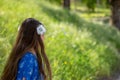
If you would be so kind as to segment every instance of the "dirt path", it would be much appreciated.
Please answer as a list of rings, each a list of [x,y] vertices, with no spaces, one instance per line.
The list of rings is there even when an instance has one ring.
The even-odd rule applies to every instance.
[[[117,73],[115,74],[110,77],[102,77],[97,80],[120,80],[120,73]]]
[[[119,77],[115,80],[120,80],[120,74]]]

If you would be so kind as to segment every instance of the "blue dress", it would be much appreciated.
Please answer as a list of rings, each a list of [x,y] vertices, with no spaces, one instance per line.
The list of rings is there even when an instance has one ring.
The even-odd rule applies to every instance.
[[[26,80],[43,80],[43,76],[42,75],[39,71],[38,63],[37,58],[35,55],[30,52],[26,52],[25,54],[20,60],[18,64],[18,69],[17,73],[16,80],[23,80],[24,77],[25,79]]]

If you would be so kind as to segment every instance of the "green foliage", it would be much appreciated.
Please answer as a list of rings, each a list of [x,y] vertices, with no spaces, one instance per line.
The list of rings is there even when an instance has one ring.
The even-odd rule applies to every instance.
[[[31,17],[33,17],[41,21],[46,26],[47,30],[45,37],[46,52],[50,60],[50,61],[52,68],[53,76],[53,80],[96,80],[97,76],[109,76],[115,71],[119,71],[120,67],[119,63],[120,57],[118,50],[120,47],[120,32],[118,31],[113,27],[106,25],[101,25],[85,21],[76,14],[75,12],[71,11],[70,12],[62,9],[55,5],[49,3],[45,1],[37,0],[29,0],[29,2],[26,0],[18,0],[20,1],[13,0],[9,3],[8,0],[0,0],[0,53],[0,75],[2,71],[6,60],[8,56],[16,37],[18,27],[22,21],[26,18]]]
[[[83,1],[86,5],[89,10],[94,12],[96,5],[96,0],[83,0]]]
[[[55,3],[61,5],[62,5],[62,1],[64,0],[49,0],[49,2],[53,3],[51,4]]]
[[[97,7],[102,7],[106,8],[107,7],[108,9],[109,5],[109,0],[78,0],[77,2],[84,4],[82,3],[84,3],[90,12],[94,12]]]

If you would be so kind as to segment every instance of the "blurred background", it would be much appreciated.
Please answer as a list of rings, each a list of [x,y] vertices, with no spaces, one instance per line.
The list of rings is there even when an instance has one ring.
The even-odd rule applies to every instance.
[[[18,31],[18,27],[24,19],[31,17],[35,18],[42,22],[45,26],[47,28],[47,32],[45,35],[45,44],[46,52],[49,58],[51,64],[53,76],[53,80],[120,80],[120,9],[120,0],[0,0],[0,76],[1,74],[8,56],[15,41],[17,35],[16,35]]]

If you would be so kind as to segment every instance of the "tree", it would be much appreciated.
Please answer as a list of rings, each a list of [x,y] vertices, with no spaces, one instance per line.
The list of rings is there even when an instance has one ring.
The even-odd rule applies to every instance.
[[[70,0],[63,0],[63,7],[67,9],[70,9]]]
[[[112,20],[112,24],[118,28],[120,31],[120,0],[109,0],[111,7],[112,17],[111,15]]]

